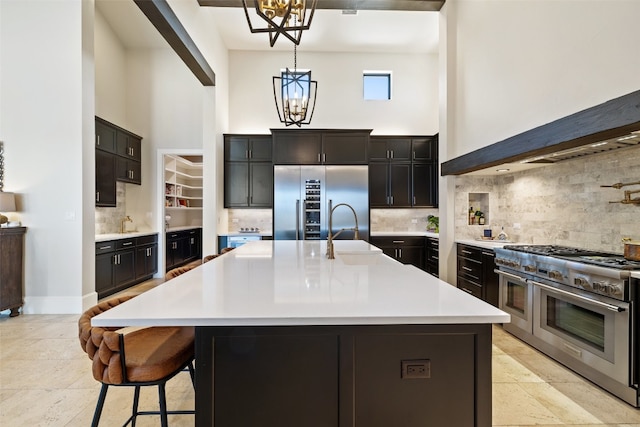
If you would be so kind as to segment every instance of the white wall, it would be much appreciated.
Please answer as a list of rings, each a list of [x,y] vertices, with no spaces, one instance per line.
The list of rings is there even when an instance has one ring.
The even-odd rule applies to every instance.
[[[528,0],[448,0],[456,3],[457,9],[454,19],[456,42],[456,94],[448,101],[454,103],[455,127],[455,138],[450,158],[463,154],[608,100],[639,89],[640,56],[637,51],[640,40],[637,22],[640,12],[640,2],[636,0],[595,1],[587,0],[560,0],[550,1]]]
[[[298,69],[312,69],[312,79],[318,82],[316,108],[309,128],[350,128],[373,129],[373,134],[434,134],[438,132],[438,55],[411,54],[326,53],[316,52],[304,52],[301,48],[298,52]],[[235,133],[268,133],[270,128],[281,128],[285,126],[279,122],[274,103],[272,77],[278,76],[281,70],[288,67],[293,70],[293,52],[269,51],[230,51],[230,132]],[[393,78],[392,101],[363,101],[362,76],[363,70],[377,70],[392,71]]]
[[[85,117],[93,115],[93,105],[85,105],[92,97],[83,95],[87,85],[93,86],[92,61],[85,56],[92,50],[85,43],[88,29],[83,26],[83,8],[92,7],[92,2],[80,2],[71,0],[49,1],[31,1],[3,0],[0,4],[0,62],[2,66],[0,77],[0,138],[5,144],[5,190],[20,194],[19,219],[28,227],[25,245],[25,303],[23,311],[27,313],[56,313],[79,312],[82,306],[83,282],[94,275],[93,264],[86,264],[84,253],[92,251],[93,239],[83,237],[84,205],[93,202],[94,189],[83,184],[83,164],[88,161],[87,170],[93,175],[93,149],[93,136],[92,119],[86,123]]]

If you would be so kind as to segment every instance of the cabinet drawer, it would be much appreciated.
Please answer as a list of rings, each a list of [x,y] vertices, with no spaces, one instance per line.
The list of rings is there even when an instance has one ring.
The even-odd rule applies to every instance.
[[[95,245],[95,251],[96,255],[112,252],[116,250],[116,241],[105,241],[101,242],[96,242]]]
[[[464,291],[473,295],[478,298],[482,298],[482,287],[477,284],[465,279],[466,278],[458,277],[458,287]]]
[[[136,243],[134,238],[130,239],[126,239],[118,240],[116,242],[116,250],[126,249],[130,248],[135,247]]]
[[[471,259],[464,258],[459,256],[457,260],[457,264],[458,276],[462,276],[466,278],[480,283],[482,279],[482,263]]]
[[[370,239],[373,245],[377,245],[392,246],[396,245],[401,246],[425,246],[424,237],[414,236],[392,236],[388,237],[373,237]]]
[[[481,262],[482,260],[482,249],[475,247],[466,245],[458,244],[457,252],[458,256],[462,256],[463,257],[472,259]]]
[[[136,240],[136,244],[137,246],[155,243],[157,242],[157,235],[155,234],[153,235],[137,237]]]

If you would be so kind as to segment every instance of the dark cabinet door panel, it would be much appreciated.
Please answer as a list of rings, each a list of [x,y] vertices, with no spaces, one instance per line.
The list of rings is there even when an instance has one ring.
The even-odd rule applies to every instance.
[[[412,181],[413,191],[413,207],[430,207],[437,205],[434,195],[435,185],[433,181],[435,165],[428,163],[419,163],[412,166],[413,177]]]
[[[239,136],[227,136],[226,143],[224,148],[225,152],[224,153],[226,161],[241,161],[248,160],[249,148],[249,137]]]
[[[249,163],[245,162],[227,162],[225,165],[224,179],[225,177],[225,207],[244,207],[248,206],[249,190]]]
[[[272,136],[257,136],[250,138],[250,160],[252,161],[271,162],[272,158]]]
[[[250,176],[251,176],[249,205],[252,207],[272,207],[273,183],[273,167],[271,163],[250,163]]]
[[[322,137],[322,133],[298,132],[291,133],[278,133],[274,138],[273,164],[287,164],[312,165],[321,163]]]
[[[116,130],[113,128],[97,120],[96,119],[95,126],[95,131],[96,137],[95,144],[95,148],[104,151],[116,154]]]
[[[326,164],[368,164],[367,150],[369,141],[368,133],[327,133],[322,135],[322,161]]]
[[[391,201],[390,206],[395,207],[412,207],[411,186],[411,164],[389,164],[390,172],[389,171],[390,180],[390,193]]]
[[[434,138],[413,138],[412,141],[412,160],[417,161],[430,162],[434,162],[437,158],[437,140]]]
[[[110,153],[99,150],[95,150],[96,167],[95,171],[96,196],[96,206],[103,207],[116,207],[116,156]]]
[[[389,204],[388,189],[388,165],[385,163],[370,163],[369,168],[369,198],[371,207],[387,207]]]

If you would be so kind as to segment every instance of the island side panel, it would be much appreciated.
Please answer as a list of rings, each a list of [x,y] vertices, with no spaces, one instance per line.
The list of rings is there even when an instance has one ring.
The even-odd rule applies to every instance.
[[[432,425],[491,427],[491,324],[477,325],[315,326],[279,327],[196,327],[196,390],[196,426],[237,427],[253,425],[286,427],[290,426],[385,427],[398,424],[407,427]]]

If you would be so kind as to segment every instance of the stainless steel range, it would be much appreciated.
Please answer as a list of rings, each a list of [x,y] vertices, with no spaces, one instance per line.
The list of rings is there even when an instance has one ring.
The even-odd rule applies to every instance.
[[[640,269],[640,263],[624,259],[621,255],[584,250],[576,248],[551,245],[508,245],[495,249],[497,272],[500,276],[500,308],[511,314],[512,320],[510,324],[505,324],[503,328],[634,406],[638,407],[639,350],[637,309],[638,305],[637,281],[631,277],[631,271]]]

